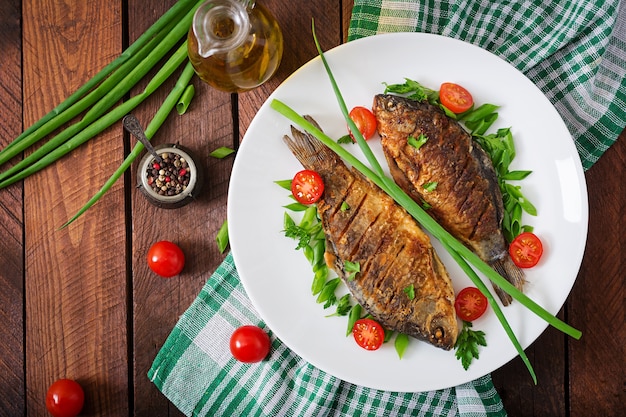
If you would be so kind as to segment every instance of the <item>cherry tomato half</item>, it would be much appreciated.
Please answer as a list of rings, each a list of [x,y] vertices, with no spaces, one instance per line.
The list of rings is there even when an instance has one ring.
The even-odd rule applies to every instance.
[[[179,246],[169,241],[164,240],[154,243],[149,250],[147,256],[147,261],[151,270],[162,277],[169,278],[179,274],[183,269],[185,262],[185,257],[183,252]]]
[[[483,315],[487,308],[488,302],[487,298],[475,287],[467,287],[462,290],[459,293],[456,297],[455,303],[455,307],[457,315],[461,320],[469,322],[476,320]]]
[[[84,404],[84,392],[81,386],[76,381],[69,379],[59,379],[52,384],[47,391],[46,400],[46,409],[55,417],[76,417],[81,411]]]
[[[473,99],[471,93],[463,87],[454,83],[443,83],[440,87],[439,96],[441,104],[454,113],[458,114],[469,110],[473,104]]]
[[[270,350],[271,342],[267,333],[262,329],[256,326],[250,325],[245,325],[235,330],[231,336],[230,341],[230,349],[234,358],[245,363],[254,363],[263,360],[268,354]]]
[[[364,107],[358,106],[350,110],[349,116],[355,124],[365,140],[369,139],[373,136],[376,131],[377,127],[377,121],[375,116],[372,111]],[[355,142],[355,139],[351,132],[350,135]]]
[[[356,342],[359,346],[367,350],[376,350],[381,347],[381,346],[384,341],[385,335],[383,327],[377,321],[367,318],[356,320],[353,329],[353,335]]]
[[[302,204],[308,205],[317,202],[321,196],[324,190],[324,183],[321,177],[317,172],[310,170],[302,170],[296,174],[292,180],[291,187],[292,193],[296,200]]]
[[[521,268],[529,268],[535,266],[539,261],[543,253],[543,248],[541,240],[534,234],[530,232],[524,232],[517,236],[509,246],[509,253],[514,263]]]

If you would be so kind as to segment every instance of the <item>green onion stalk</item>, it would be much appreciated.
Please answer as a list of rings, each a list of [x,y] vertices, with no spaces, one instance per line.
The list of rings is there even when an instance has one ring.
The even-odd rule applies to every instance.
[[[53,139],[21,162],[29,161],[27,165],[19,163],[10,170],[13,174],[13,168],[19,166],[24,169],[7,178],[0,174],[0,188],[10,185],[46,167],[104,130],[119,120],[129,112],[135,108],[149,96],[187,59],[186,41],[177,50],[148,84],[142,93],[133,97],[99,118],[78,132],[67,141],[57,142]],[[40,151],[45,147],[44,154]],[[53,142],[52,146],[46,146]]]
[[[108,91],[99,101],[95,102],[80,121],[64,130],[15,165],[0,174],[0,188],[10,185],[43,168],[102,131],[111,124],[123,117],[125,113],[120,113],[121,108],[131,109],[135,107],[156,90],[187,57],[186,43],[169,59],[159,73],[153,78],[140,95],[132,98],[115,109],[110,113],[103,115],[146,75],[155,64],[161,59],[187,34],[195,8],[186,13],[184,19],[177,23],[162,41],[155,46],[146,57],[118,82],[112,87],[105,82],[98,88],[102,91]],[[20,152],[37,141],[42,134],[49,134],[51,127],[56,128],[58,123],[67,121],[67,114],[62,114],[57,118],[53,119],[9,149],[8,157],[16,152]],[[114,113],[117,118],[112,119]],[[148,47],[153,43],[149,42]]]
[[[186,108],[191,97],[185,97],[183,100],[183,95],[187,88],[192,77],[195,73],[191,63],[188,62],[174,87],[162,104],[145,130],[145,134],[148,139],[151,139],[164,122],[174,107],[182,105]],[[69,225],[84,213],[104,195],[131,165],[144,149],[144,145],[140,142],[137,142],[129,154],[117,170],[111,176],[97,193],[71,218],[60,228],[63,228]]]
[[[180,0],[165,13],[118,57],[106,66],[92,78],[51,111],[23,132],[3,149],[0,152],[0,165],[6,162],[26,148],[17,151],[11,150],[36,131],[39,137],[44,130],[39,130],[51,120],[60,120],[49,125],[46,131],[50,132],[81,112],[103,95],[109,89],[103,88],[96,88],[90,95],[90,100],[84,101],[71,112],[65,113],[88,93],[104,80],[112,78],[114,73],[118,76],[108,84],[115,85],[120,80],[119,75],[129,71],[123,67],[132,68],[137,65],[137,57],[143,57],[153,48],[155,43],[161,40],[169,31],[174,24],[181,19],[198,0]],[[61,114],[65,117],[60,118]]]
[[[498,304],[474,270],[470,264],[494,283],[535,314],[560,331],[576,339],[581,338],[581,332],[554,316],[515,287],[494,270],[463,244],[451,235],[429,215],[390,178],[384,174],[384,171],[349,115],[347,107],[319,44],[313,26],[313,34],[318,51],[329,77],[343,115],[371,167],[367,166],[344,148],[299,114],[281,101],[274,99],[270,104],[273,109],[293,122],[318,139],[382,189],[404,208],[429,232],[440,241],[467,274],[472,281],[487,297],[505,331],[528,368],[533,379],[536,384],[536,376],[520,344],[507,321]]]
[[[89,109],[80,121],[63,130],[21,161],[0,174],[0,189],[26,177],[52,163],[79,145],[90,139],[121,118],[158,88],[186,58],[186,44],[178,48],[158,73],[149,83],[140,95],[132,98],[110,112],[106,113],[186,36],[192,21],[193,14],[199,5],[199,0],[181,0],[168,11],[120,56],[57,107],[24,132],[0,152],[0,165],[8,161],[84,111]]]

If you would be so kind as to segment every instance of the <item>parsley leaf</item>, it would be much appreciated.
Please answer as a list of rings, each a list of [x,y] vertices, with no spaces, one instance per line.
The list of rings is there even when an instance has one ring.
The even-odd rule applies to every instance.
[[[417,139],[413,136],[408,136],[407,140],[408,144],[412,146],[417,149],[420,149],[428,140],[427,136],[421,133]]]
[[[423,189],[430,192],[434,191],[437,187],[438,186],[438,182],[428,182],[423,185]]]
[[[347,279],[350,281],[354,280],[356,276],[356,274],[360,272],[360,264],[357,262],[352,262],[347,260],[345,261],[344,262],[344,271],[348,274]]]
[[[471,329],[473,323],[463,321],[463,327],[457,338],[455,346],[455,357],[460,360],[464,369],[467,370],[469,366],[474,358],[478,359],[479,355],[478,346],[487,346],[484,332],[479,330],[475,331]]]
[[[412,300],[415,298],[415,291],[414,284],[411,284],[405,288],[404,289],[403,291],[411,301]]]

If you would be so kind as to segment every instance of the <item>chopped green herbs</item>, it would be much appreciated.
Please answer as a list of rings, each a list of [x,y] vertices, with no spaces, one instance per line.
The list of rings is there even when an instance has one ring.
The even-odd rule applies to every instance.
[[[216,236],[216,240],[220,253],[224,253],[225,250],[228,245],[229,241],[228,225],[228,221],[226,220],[225,220],[219,230]]]
[[[410,300],[413,300],[415,297],[415,291],[414,284],[411,284],[408,286],[403,290],[404,292]]]
[[[430,192],[436,190],[438,183],[439,182],[428,182],[423,185],[423,189]]]
[[[356,274],[360,272],[360,263],[356,262],[352,262],[347,260],[345,260],[343,265],[344,269],[345,272],[348,273],[347,279],[350,280],[354,280],[356,276]]]
[[[408,136],[407,140],[408,144],[415,148],[416,149],[420,149],[428,140],[428,139],[424,134],[420,134],[417,139],[413,136]]]
[[[360,304],[355,304],[351,309],[348,315],[348,321],[346,335],[347,336],[351,334],[355,323],[356,323],[356,321],[360,319],[362,314],[362,308]]]
[[[344,212],[350,209],[350,207],[348,203],[344,201],[343,201],[340,207],[340,209],[343,213]]]
[[[355,142],[351,139],[353,138],[349,135],[345,135],[341,137],[337,140],[338,145],[339,144],[352,144]]]
[[[291,191],[291,186],[292,180],[290,179],[286,179],[288,180],[278,180],[273,182],[278,185],[282,188],[287,189],[285,190]]]
[[[400,359],[402,359],[407,348],[409,344],[409,340],[410,340],[408,335],[402,333],[398,333],[395,339],[394,346],[398,355]]]
[[[210,153],[209,156],[219,159],[222,159],[229,155],[233,154],[235,152],[233,149],[226,147],[219,147]]]

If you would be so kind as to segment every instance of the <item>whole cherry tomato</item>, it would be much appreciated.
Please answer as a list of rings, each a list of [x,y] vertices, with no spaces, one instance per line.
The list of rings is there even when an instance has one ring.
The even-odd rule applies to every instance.
[[[245,363],[252,363],[261,361],[268,355],[271,345],[270,339],[267,333],[259,327],[252,325],[245,325],[235,330],[231,336],[230,341],[230,350],[234,358]]]
[[[169,241],[164,240],[154,243],[149,250],[147,256],[147,261],[151,270],[157,274],[165,278],[169,278],[179,274],[183,269],[185,262],[185,257],[183,252],[179,246]]]
[[[55,417],[76,417],[82,410],[84,403],[84,392],[81,386],[76,381],[69,379],[59,379],[52,384],[47,391],[46,400],[46,409]]]

